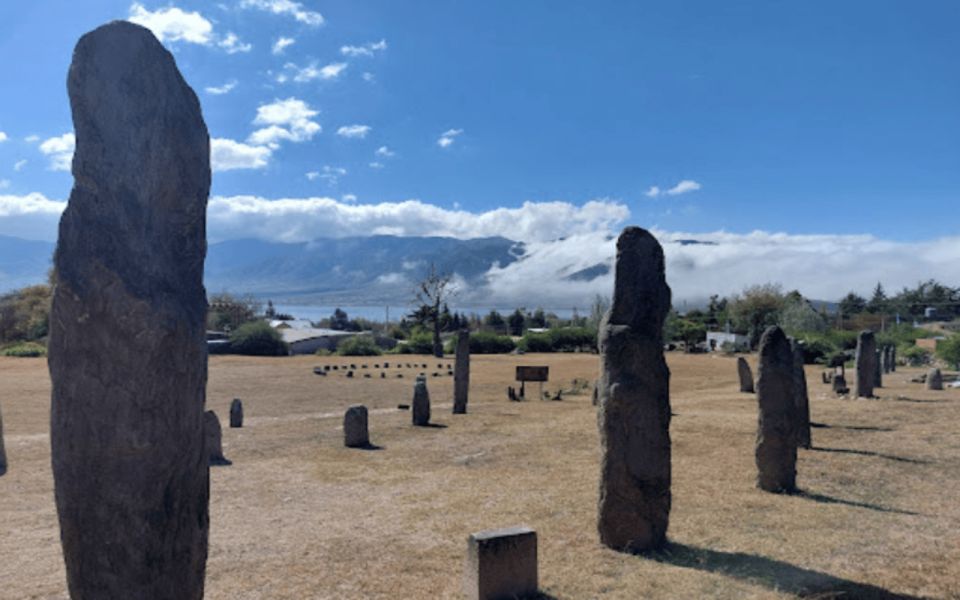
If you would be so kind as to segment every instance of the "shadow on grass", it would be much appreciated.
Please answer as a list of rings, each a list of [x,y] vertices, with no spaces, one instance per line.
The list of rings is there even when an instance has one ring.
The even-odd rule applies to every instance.
[[[417,427],[430,428],[435,428],[440,429],[449,427],[447,426],[449,425],[438,423],[428,423],[424,425],[420,425]]]
[[[811,500],[815,502],[827,504],[839,504],[858,508],[862,508],[881,512],[914,516],[922,516],[920,513],[872,504],[836,498],[815,493],[800,490],[791,494],[794,496]]]
[[[834,425],[811,422],[810,425],[812,428],[835,429],[842,429],[854,431],[886,432],[890,432],[897,431],[893,428],[885,427],[842,425]]]
[[[926,460],[909,458],[885,454],[872,451],[840,448],[819,447],[815,446],[809,449],[818,452],[840,453],[883,458],[889,460],[913,464],[930,464],[933,462]]]
[[[801,597],[832,598],[844,598],[864,600],[921,600],[917,597],[894,593],[883,588],[837,577],[829,574],[796,566],[785,562],[747,553],[733,553],[695,547],[677,543],[669,543],[662,549],[640,555],[658,562],[719,574],[766,587],[771,590],[790,593]]]
[[[909,398],[901,396],[881,398],[887,400],[903,402],[920,403],[941,403],[946,402],[946,400],[932,399],[917,399]]]
[[[358,446],[352,446],[353,449],[369,451],[376,451],[383,450],[386,448],[369,442],[365,444]]]

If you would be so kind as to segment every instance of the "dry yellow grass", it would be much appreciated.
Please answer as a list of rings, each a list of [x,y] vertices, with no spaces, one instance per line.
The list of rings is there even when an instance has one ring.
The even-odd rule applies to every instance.
[[[467,535],[476,530],[520,524],[534,526],[540,538],[540,576],[544,592],[554,598],[786,598],[798,596],[960,598],[960,390],[927,392],[906,380],[918,370],[903,369],[888,377],[879,401],[845,401],[829,397],[816,369],[808,368],[813,421],[827,426],[813,429],[815,451],[800,451],[799,482],[806,495],[778,496],[754,488],[755,398],[737,391],[735,363],[727,357],[671,355],[674,483],[669,549],[654,556],[627,556],[600,547],[595,530],[598,460],[595,414],[588,393],[558,402],[507,403],[504,395],[516,364],[549,364],[553,389],[596,374],[597,357],[581,355],[474,356],[469,416],[451,416],[452,377],[429,378],[435,420],[446,428],[412,428],[409,413],[395,410],[397,403],[410,401],[415,370],[390,368],[390,379],[364,379],[364,369],[351,381],[340,370],[323,379],[312,374],[314,364],[380,363],[384,359],[212,357],[208,401],[225,425],[230,399],[242,397],[247,419],[243,430],[224,428],[224,451],[235,464],[212,470],[210,557],[207,570],[207,598],[457,598]],[[0,359],[0,391],[10,469],[0,480],[0,598],[66,598],[52,493],[48,433],[49,384],[43,359]],[[342,448],[342,408],[359,401],[371,407],[371,440],[384,448],[376,452]]]

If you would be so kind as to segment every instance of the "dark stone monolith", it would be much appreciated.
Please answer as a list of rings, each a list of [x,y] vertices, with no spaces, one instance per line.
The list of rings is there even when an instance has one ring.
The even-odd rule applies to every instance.
[[[808,388],[804,368],[804,355],[802,343],[792,338],[789,338],[793,358],[794,376],[794,399],[796,411],[796,442],[798,446],[807,449],[811,448],[811,435],[809,401]]]
[[[412,403],[412,423],[416,426],[428,426],[431,414],[429,394],[426,383],[426,377],[421,375],[416,378],[414,390],[414,395]]]
[[[469,385],[470,358],[469,341],[469,330],[462,330],[458,332],[454,373],[454,391],[453,414],[466,414],[467,408]]]
[[[230,428],[243,428],[243,407],[241,399],[233,399],[231,403],[229,412],[230,418]]]
[[[873,397],[873,390],[875,382],[876,372],[876,356],[875,349],[876,345],[873,331],[865,330],[859,333],[855,359],[856,371],[856,389],[858,397],[869,398]]]
[[[890,346],[883,346],[880,351],[880,369],[883,374],[889,374],[890,372],[889,359],[890,361]]]
[[[943,390],[943,380],[941,372],[939,368],[933,368],[928,372],[925,383],[927,390]]]
[[[55,494],[69,594],[74,599],[103,598],[202,599],[208,532],[209,473],[204,443],[204,406],[207,375],[206,298],[203,282],[206,207],[210,183],[209,139],[197,97],[180,75],[173,57],[146,28],[117,20],[83,36],[76,45],[67,81],[76,138],[72,167],[75,183],[60,222],[55,258],[56,282],[50,319],[49,366],[52,381],[51,438]]]
[[[637,227],[627,227],[618,238],[612,305],[601,321],[599,332],[600,368],[598,421],[602,454],[598,512],[598,529],[602,543],[615,550],[635,552],[660,547],[665,543],[671,503],[671,461],[669,380],[670,373],[663,355],[662,325],[671,306],[671,292],[665,278],[664,256],[661,246],[649,232]]]
[[[744,393],[754,393],[754,382],[752,372],[748,363],[744,357],[738,357],[737,362],[737,367],[740,385],[740,391]]]
[[[204,415],[204,434],[206,451],[210,466],[225,466],[233,463],[223,456],[222,444],[222,430],[219,419],[214,411],[208,410]]]
[[[875,358],[874,379],[873,383],[875,388],[882,388],[883,358],[883,352],[879,349],[875,351]]]
[[[793,352],[789,341],[780,327],[770,327],[762,335],[759,348],[759,361],[757,387],[759,414],[755,454],[758,471],[758,487],[769,492],[791,492],[795,490],[797,453],[796,448],[797,413],[796,406],[796,371]]]
[[[889,364],[891,372],[895,372],[897,365],[897,355],[896,346],[890,346],[890,357]]]
[[[346,410],[343,423],[344,433],[344,446],[354,448],[361,448],[369,446],[368,413],[366,406],[362,405],[352,405]]]
[[[0,411],[0,477],[6,473],[8,464],[7,459],[5,452],[4,440],[3,435],[3,428],[2,411]]]

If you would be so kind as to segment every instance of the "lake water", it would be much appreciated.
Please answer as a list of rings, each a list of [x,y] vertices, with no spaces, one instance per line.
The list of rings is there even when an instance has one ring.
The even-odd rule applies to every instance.
[[[389,322],[397,322],[413,310],[407,306],[400,305],[391,307],[379,306],[339,306],[341,310],[345,311],[351,319],[360,317],[376,322],[385,322],[389,313]],[[289,314],[298,319],[317,321],[331,316],[337,307],[333,306],[280,304],[274,304],[277,312]],[[451,311],[467,314],[477,314],[482,316],[487,314],[494,308],[488,307],[462,307],[450,306]],[[551,312],[563,319],[568,319],[572,316],[573,308],[544,308],[544,312]],[[517,307],[496,307],[495,309],[505,317],[514,311]],[[580,316],[589,316],[589,307],[576,308]],[[531,312],[536,309],[526,309]]]

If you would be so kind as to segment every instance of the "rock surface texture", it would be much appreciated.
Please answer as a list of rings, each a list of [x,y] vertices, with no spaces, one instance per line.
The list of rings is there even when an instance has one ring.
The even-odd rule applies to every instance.
[[[599,335],[600,365],[598,421],[602,453],[598,511],[598,530],[602,543],[615,550],[634,552],[660,547],[665,543],[671,503],[671,461],[669,381],[670,373],[663,355],[662,328],[671,303],[671,292],[666,282],[662,247],[650,233],[638,227],[627,227],[618,238],[612,305],[601,321]]]
[[[859,333],[857,346],[855,363],[856,367],[856,394],[858,397],[869,398],[873,397],[873,391],[877,368],[876,365],[876,344],[873,332],[865,330]]]
[[[454,373],[454,391],[453,414],[466,414],[467,408],[469,385],[470,367],[469,330],[462,330],[458,332]]]
[[[243,428],[243,417],[244,417],[242,401],[239,399],[233,399],[230,406],[229,417],[230,415],[230,428]]]
[[[758,427],[755,451],[755,457],[758,470],[758,487],[769,492],[791,492],[795,490],[797,453],[796,448],[796,376],[794,354],[787,338],[779,327],[770,327],[764,333],[760,340],[757,388],[758,408]]]
[[[344,433],[344,446],[354,448],[362,448],[370,445],[368,423],[368,411],[365,405],[353,405],[346,410],[343,423]]]
[[[173,57],[147,29],[118,20],[84,35],[76,45],[67,81],[76,138],[72,169],[75,182],[61,220],[55,258],[56,280],[50,324],[49,365],[52,383],[51,438],[55,493],[69,593],[73,599],[107,598],[198,599],[203,597],[208,531],[209,474],[203,431],[207,354],[205,335],[206,297],[203,282],[206,207],[210,183],[209,138],[196,95],[181,77]]]
[[[425,376],[417,376],[414,388],[414,395],[412,403],[412,423],[416,426],[427,426],[430,421],[431,412],[429,392],[427,388]]]
[[[882,350],[875,350],[875,354],[874,385],[875,388],[882,388],[883,359],[883,354]]]
[[[926,379],[926,390],[943,390],[943,381],[942,374],[939,368],[933,368],[928,373]]]
[[[755,393],[753,375],[748,362],[742,357],[738,357],[737,362],[737,366],[740,385],[740,391],[744,393]]]
[[[794,365],[794,385],[796,416],[796,442],[798,446],[807,449],[811,448],[811,433],[809,399],[808,388],[804,368],[804,354],[802,344],[790,337],[790,342]]]

